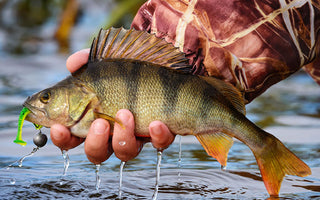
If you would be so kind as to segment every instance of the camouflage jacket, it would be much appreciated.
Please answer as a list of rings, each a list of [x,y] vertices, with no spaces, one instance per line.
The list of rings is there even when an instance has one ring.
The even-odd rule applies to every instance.
[[[139,10],[133,21],[132,27],[139,30],[146,30],[171,42],[185,52],[193,68],[192,73],[196,74],[214,76],[231,83],[244,93],[245,99],[249,102],[262,93],[272,85],[286,78],[303,67],[320,85],[320,0],[206,0],[148,0]]]

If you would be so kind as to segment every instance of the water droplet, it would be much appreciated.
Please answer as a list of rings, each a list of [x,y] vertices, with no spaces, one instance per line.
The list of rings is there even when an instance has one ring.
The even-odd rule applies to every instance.
[[[162,151],[158,150],[157,153],[157,161],[156,176],[156,181],[154,193],[152,198],[153,200],[157,200],[159,188],[160,174],[160,169],[162,157]]]
[[[122,199],[122,186],[123,174],[123,170],[126,163],[125,161],[121,161],[119,175],[119,188],[118,195],[118,199]]]
[[[126,145],[126,142],[125,141],[121,141],[120,140],[119,145],[122,146]]]
[[[17,181],[13,178],[10,179],[10,184],[14,185],[16,182]]]
[[[179,151],[178,166],[178,182],[181,182],[180,178],[181,176],[181,171],[180,173],[181,168],[182,156],[182,140],[181,142],[182,136],[179,135]]]
[[[40,149],[38,148],[40,147],[35,147],[37,148],[33,148],[33,150],[28,154],[24,156],[20,159],[16,162],[18,162],[18,166],[21,167],[22,167],[23,161],[24,159],[31,156]]]
[[[69,165],[70,161],[69,157],[68,152],[67,150],[62,150],[62,154],[64,161],[64,165],[63,176],[67,176],[66,175]]]
[[[222,165],[221,166],[221,170],[226,171],[227,167]]]
[[[95,172],[96,176],[96,182],[95,187],[98,192],[99,190],[101,181],[99,173],[100,169],[101,164],[100,166],[100,164],[96,164],[96,168]]]

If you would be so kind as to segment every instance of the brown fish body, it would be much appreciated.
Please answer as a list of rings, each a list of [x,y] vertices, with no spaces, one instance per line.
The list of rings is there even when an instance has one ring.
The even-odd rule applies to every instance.
[[[121,124],[119,120],[115,118],[116,112],[121,109],[128,109],[134,114],[136,136],[149,137],[148,128],[150,122],[157,120],[164,122],[174,134],[185,135],[195,135],[209,155],[217,159],[222,165],[226,165],[228,151],[232,147],[234,137],[245,143],[253,152],[256,158],[265,184],[270,195],[278,195],[283,177],[287,174],[305,176],[311,173],[310,168],[291,152],[275,137],[259,128],[245,117],[244,103],[240,93],[230,85],[212,77],[202,77],[180,72],[168,68],[168,64],[177,69],[187,69],[184,57],[174,48],[163,41],[140,31],[117,29],[109,29],[99,35],[92,45],[88,63],[69,77],[54,86],[36,94],[28,99],[24,105],[32,111],[26,119],[34,123],[50,127],[53,123],[59,123],[69,127],[72,133],[80,137],[85,137],[93,120],[100,117]]]

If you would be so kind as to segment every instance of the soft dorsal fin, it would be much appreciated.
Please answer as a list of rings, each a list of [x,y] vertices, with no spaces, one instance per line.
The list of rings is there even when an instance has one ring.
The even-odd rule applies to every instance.
[[[237,110],[245,115],[246,113],[245,104],[243,96],[240,91],[230,84],[225,82],[224,81],[213,77],[199,76],[201,78],[214,87],[220,91],[223,95]]]
[[[94,40],[91,47],[89,58],[89,62],[99,61],[106,59],[123,59],[144,61],[149,62],[163,66],[185,71],[190,71],[192,67],[188,64],[188,60],[182,52],[171,44],[166,42],[164,39],[158,38],[154,35],[148,33],[144,31],[139,31],[132,29],[127,30],[122,28],[110,28],[106,30],[101,29],[98,35]]]

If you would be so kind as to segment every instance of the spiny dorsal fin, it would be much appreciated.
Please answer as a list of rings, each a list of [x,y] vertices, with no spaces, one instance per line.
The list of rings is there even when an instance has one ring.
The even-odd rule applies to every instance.
[[[203,79],[208,83],[220,91],[224,96],[237,110],[245,115],[246,113],[245,104],[244,99],[240,91],[230,84],[225,82],[222,80],[212,77],[198,76]]]
[[[106,30],[101,29],[98,35],[94,40],[91,47],[89,58],[89,62],[99,61],[106,59],[123,59],[144,61],[154,63],[162,66],[184,71],[191,71],[191,67],[188,63],[188,60],[182,52],[171,44],[166,42],[164,39],[158,38],[154,35],[143,31],[139,31],[132,29],[127,30],[122,28],[110,28]]]

